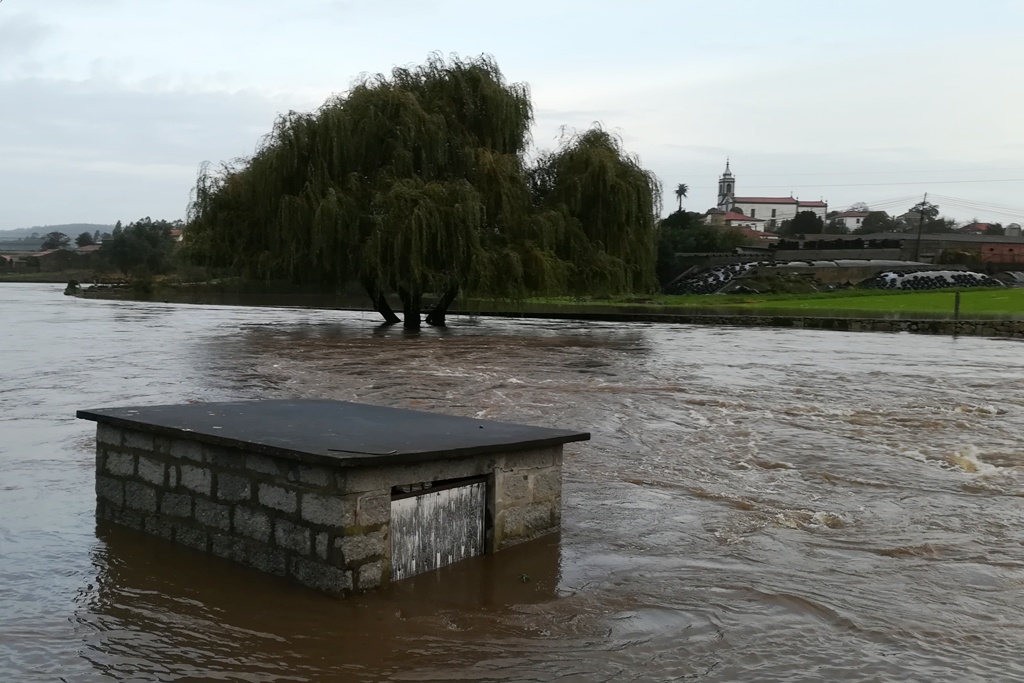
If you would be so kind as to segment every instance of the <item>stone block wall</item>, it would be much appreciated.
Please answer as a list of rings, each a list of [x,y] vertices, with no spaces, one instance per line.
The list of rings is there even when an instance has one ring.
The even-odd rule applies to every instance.
[[[96,491],[98,516],[337,596],[377,588],[389,582],[391,546],[389,533],[392,487],[486,475],[488,479],[488,551],[495,551],[558,529],[561,515],[561,446],[513,453],[431,461],[411,465],[352,467],[308,464],[284,457],[274,457],[99,423],[97,431]]]
[[[495,509],[493,550],[499,550],[529,540],[558,529],[561,522],[561,484],[562,446],[542,450],[506,455],[495,464],[494,475]]]

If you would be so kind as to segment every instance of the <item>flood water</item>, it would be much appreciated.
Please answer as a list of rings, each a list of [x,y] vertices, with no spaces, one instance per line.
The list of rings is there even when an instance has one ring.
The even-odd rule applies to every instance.
[[[0,680],[7,681],[935,681],[1024,680],[1024,346],[1011,340],[739,328],[452,318],[450,327],[414,335],[379,327],[373,313],[98,301],[63,297],[61,286],[0,284]],[[78,408],[219,400],[298,397],[340,399],[590,431],[594,440],[566,447],[562,534],[396,584],[386,591],[341,601],[94,519],[94,424],[74,419]]]

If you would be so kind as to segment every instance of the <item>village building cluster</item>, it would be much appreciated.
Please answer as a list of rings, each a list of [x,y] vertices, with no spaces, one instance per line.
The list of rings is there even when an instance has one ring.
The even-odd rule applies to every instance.
[[[794,219],[799,212],[810,211],[824,220],[828,212],[828,204],[823,200],[805,201],[792,196],[786,197],[743,196],[736,194],[737,185],[728,160],[725,169],[718,182],[718,197],[717,206],[706,214],[708,222],[728,227],[745,228],[759,232],[774,232],[784,221]]]
[[[706,224],[737,229],[766,243],[772,243],[778,240],[776,233],[785,221],[793,220],[799,213],[810,212],[823,221],[829,221],[849,233],[861,230],[870,214],[881,214],[888,217],[885,212],[865,209],[863,204],[841,212],[829,212],[828,203],[822,198],[815,200],[803,200],[791,195],[786,197],[746,196],[737,193],[738,188],[737,179],[731,170],[731,163],[727,160],[725,169],[718,180],[717,205],[703,214]],[[994,235],[1013,237],[1021,237],[1022,231],[1020,223],[1010,223],[997,233],[994,229],[995,223],[975,221],[955,229],[954,233],[966,235]],[[902,224],[913,228],[921,217],[911,210],[894,218]]]

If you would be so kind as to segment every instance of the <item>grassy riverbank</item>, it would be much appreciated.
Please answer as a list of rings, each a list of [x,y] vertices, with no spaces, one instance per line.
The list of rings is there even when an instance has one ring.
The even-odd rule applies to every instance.
[[[69,280],[75,280],[81,282],[90,282],[93,278],[93,271],[87,270],[71,270],[60,272],[26,272],[8,273],[0,274],[0,283],[6,282],[17,283],[58,283],[66,285]]]
[[[826,316],[839,314],[848,316],[858,314],[869,317],[905,314],[919,316],[951,317],[954,313],[956,294],[953,290],[913,291],[845,290],[810,294],[693,295],[609,298],[596,299],[564,298],[529,299],[529,307],[553,306],[561,310],[575,308],[585,311],[624,309],[654,313],[670,313],[681,311],[692,313],[711,312],[718,314],[752,315],[757,314],[819,315]],[[960,317],[1024,317],[1024,289],[980,288],[961,291]],[[474,302],[478,307],[484,302]]]
[[[861,317],[953,318],[956,293],[952,290],[914,291],[843,290],[808,294],[777,294],[659,295],[616,297],[554,297],[517,300],[458,299],[453,306],[453,313],[548,313],[561,315],[615,313],[626,314],[767,315]],[[358,290],[334,292],[282,283],[255,282],[235,278],[195,283],[183,283],[170,279],[159,278],[148,282],[145,289],[122,285],[86,289],[87,297],[169,301],[178,303],[289,306],[370,309],[369,300]],[[961,291],[960,318],[1024,318],[1024,289],[980,288]],[[41,282],[65,282],[74,278],[89,283],[88,275],[75,278],[76,273],[66,272],[55,278],[55,274],[24,274],[0,276],[0,281]]]
[[[888,313],[904,313],[948,315],[953,313],[956,299],[956,292],[947,290],[904,293],[892,292],[859,293],[855,296],[843,296],[801,297],[782,301],[760,300],[750,300],[736,305],[749,310],[765,311],[781,305],[788,310],[815,312],[855,312],[867,314]],[[985,289],[963,290],[960,294],[960,312],[961,316],[978,315],[990,316],[999,315],[1024,315],[1024,289]]]

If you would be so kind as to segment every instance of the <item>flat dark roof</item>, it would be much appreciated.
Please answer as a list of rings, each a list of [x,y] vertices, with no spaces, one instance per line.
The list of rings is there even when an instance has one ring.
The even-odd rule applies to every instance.
[[[590,433],[539,427],[349,402],[322,400],[263,400],[93,409],[77,411],[77,417],[117,427],[133,429],[305,462],[349,466],[388,464],[541,448],[590,439]]]

